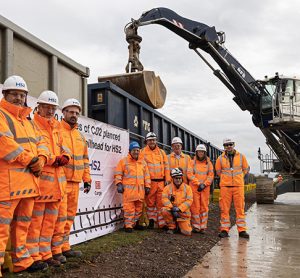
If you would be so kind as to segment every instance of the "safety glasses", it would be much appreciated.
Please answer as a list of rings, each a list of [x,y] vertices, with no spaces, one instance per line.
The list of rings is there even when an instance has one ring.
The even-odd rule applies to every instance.
[[[227,144],[223,144],[224,147],[228,147],[233,146],[233,143],[229,143]]]

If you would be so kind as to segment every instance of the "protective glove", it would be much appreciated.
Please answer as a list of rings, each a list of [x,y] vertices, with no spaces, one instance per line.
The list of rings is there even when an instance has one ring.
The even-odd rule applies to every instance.
[[[88,182],[84,182],[84,193],[87,193],[85,194],[89,193],[89,192],[91,188],[91,184]]]
[[[28,167],[33,174],[37,177],[39,177],[43,168],[43,167],[45,163],[45,158],[35,157],[30,161],[30,162],[27,167]]]
[[[145,187],[145,195],[149,195],[150,191],[150,188],[149,187]]]
[[[180,216],[178,212],[173,212],[172,214],[175,219],[180,218]]]
[[[54,163],[52,165],[53,167],[57,167],[67,165],[69,162],[69,158],[67,156],[61,155],[63,156],[56,156]]]
[[[180,212],[180,210],[177,206],[173,206],[172,208],[172,212]]]
[[[122,183],[119,183],[117,186],[117,192],[122,194],[124,191],[124,187]]]
[[[171,210],[172,212],[173,217],[176,219],[180,217],[179,213],[180,211],[180,210],[177,206],[173,206]]]
[[[197,191],[200,192],[204,190],[205,189],[205,185],[202,183],[200,184],[199,185]]]

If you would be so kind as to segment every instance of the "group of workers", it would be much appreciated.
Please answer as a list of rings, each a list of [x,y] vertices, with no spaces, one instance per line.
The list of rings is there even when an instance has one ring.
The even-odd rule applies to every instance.
[[[0,102],[0,144],[1,148],[0,157],[0,267],[3,263],[7,244],[10,236],[11,244],[11,254],[14,272],[44,270],[51,266],[59,266],[66,262],[67,258],[81,256],[81,252],[71,249],[69,242],[69,235],[77,210],[79,190],[79,183],[84,181],[84,192],[88,192],[91,187],[91,182],[87,144],[85,139],[77,129],[77,121],[81,111],[81,105],[77,99],[67,99],[62,106],[63,119],[60,123],[54,116],[59,104],[58,98],[55,92],[47,90],[42,92],[38,98],[36,111],[32,121],[30,114],[32,110],[27,104],[28,87],[26,83],[22,77],[14,75],[6,79],[2,89],[3,97]]]
[[[142,149],[137,141],[130,142],[128,155],[119,161],[115,171],[115,182],[118,192],[123,194],[123,203],[125,232],[131,232],[135,229],[139,230],[145,228],[140,221],[144,202],[146,206],[149,221],[148,228],[158,227],[167,231],[170,235],[178,230],[184,235],[190,236],[192,232],[204,234],[207,228],[209,205],[210,187],[214,179],[214,172],[220,177],[220,196],[219,203],[221,212],[219,237],[223,238],[227,237],[231,225],[230,220],[230,209],[233,200],[236,213],[236,223],[240,238],[249,238],[246,225],[244,209],[244,177],[249,171],[249,166],[245,157],[235,149],[235,142],[231,139],[227,138],[223,140],[224,152],[218,157],[214,167],[207,154],[207,149],[204,144],[200,144],[196,147],[194,159],[182,152],[183,143],[180,137],[174,137],[171,144],[172,148],[172,153],[168,155],[157,145],[157,135],[150,131],[145,138],[146,146]]]

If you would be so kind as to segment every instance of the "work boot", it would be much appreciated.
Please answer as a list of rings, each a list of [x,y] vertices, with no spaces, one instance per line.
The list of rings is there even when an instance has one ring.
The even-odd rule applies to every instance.
[[[149,222],[148,228],[150,229],[154,229],[154,223],[155,223],[153,219],[150,219]]]
[[[228,232],[224,230],[223,230],[219,233],[219,237],[222,238],[224,238],[229,237]]]
[[[144,226],[140,225],[139,221],[137,221],[134,228],[136,230],[143,230],[146,228]]]
[[[206,233],[205,229],[202,229],[198,232],[201,234],[205,234]]]
[[[31,272],[42,271],[46,271],[48,268],[48,264],[44,262],[40,261],[34,261],[31,266],[29,266],[26,270],[26,271]]]
[[[125,228],[125,232],[128,233],[132,233],[133,232],[133,228]]]
[[[239,232],[239,237],[245,238],[248,239],[250,238],[249,234],[245,231],[241,231],[243,232]]]
[[[161,230],[168,231],[169,229],[167,225],[165,225],[160,228]]]
[[[165,233],[170,234],[174,234],[175,233],[174,229],[170,229]]]
[[[44,262],[48,264],[49,267],[59,267],[61,266],[61,262],[59,260],[55,260],[55,259],[51,257],[51,258],[48,259],[44,261]]]
[[[80,257],[82,256],[82,252],[79,250],[74,250],[70,249],[70,250],[63,252],[62,251],[62,255],[66,257],[67,258],[76,257]]]
[[[63,253],[58,253],[60,254],[53,255],[53,259],[58,261],[62,264],[66,263],[67,261],[66,257],[63,255],[61,254]]]
[[[195,228],[193,228],[192,231],[194,233],[200,233],[200,230]]]

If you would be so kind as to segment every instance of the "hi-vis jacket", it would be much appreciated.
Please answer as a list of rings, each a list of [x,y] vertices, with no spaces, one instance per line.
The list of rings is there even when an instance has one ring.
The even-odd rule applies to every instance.
[[[182,153],[180,155],[178,159],[176,155],[173,151],[172,153],[168,155],[168,159],[170,170],[171,171],[172,169],[180,167],[183,171],[183,181],[184,183],[188,183],[187,171],[191,160],[190,156],[186,154]]]
[[[237,151],[235,151],[232,168],[230,166],[230,162],[228,157],[224,151],[221,156],[219,156],[216,162],[215,166],[216,172],[220,177],[220,187],[223,186],[244,186],[244,175],[245,175],[249,172],[250,168],[246,159],[244,155],[243,155]]]
[[[193,201],[193,195],[192,190],[190,186],[184,183],[183,182],[177,190],[177,187],[172,183],[164,187],[163,191],[162,196],[163,209],[171,210],[173,206],[177,206],[180,210],[181,211],[180,216],[182,218],[190,218],[191,216],[190,207]]]
[[[166,181],[171,181],[169,164],[168,161],[167,157],[164,151],[157,146],[156,146],[154,150],[151,150],[148,145],[147,147],[143,148],[140,155],[143,157],[147,164],[149,171],[151,180],[161,181],[165,180]]]
[[[69,163],[64,168],[65,174],[67,181],[77,182],[80,183],[81,181],[86,182],[91,182],[89,163],[88,150],[86,141],[84,137],[77,128],[77,125],[72,128],[68,123],[63,120],[62,119],[61,123],[61,128],[64,145],[67,151],[71,156]]]
[[[63,167],[53,167],[52,164],[54,163],[56,156],[64,155],[70,158],[70,155],[66,153],[65,149],[66,149],[63,145],[63,139],[60,133],[60,124],[57,120],[53,118],[50,120],[42,117],[35,112],[34,118],[34,122],[38,128],[41,134],[46,140],[48,142],[49,156],[48,160],[43,169],[40,178],[39,186],[40,190],[40,196],[36,197],[36,201],[49,202],[47,201],[53,202],[54,201],[61,200],[64,194],[66,185],[66,178],[64,172]]]
[[[133,159],[129,153],[126,157],[120,160],[115,170],[114,178],[115,180],[115,184],[122,183],[124,188],[123,198],[124,202],[128,202],[140,200],[144,200],[145,194],[145,187],[151,187],[150,175],[145,161],[139,156],[138,160]]]
[[[213,181],[214,177],[213,166],[209,158],[208,157],[202,161],[199,160],[195,158],[190,162],[189,167],[187,175],[188,173],[188,178],[190,181],[190,185],[195,186],[197,186],[202,183],[206,186],[210,186]]]
[[[38,196],[39,194],[39,186],[38,188],[39,179],[32,174],[27,166],[33,158],[39,155],[44,155],[47,161],[49,151],[46,143],[31,120],[27,119],[32,109],[25,107],[19,107],[8,102],[3,98],[0,103],[0,144],[1,148],[0,157],[0,201],[24,198]]]

